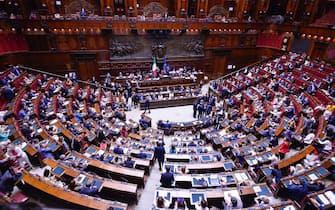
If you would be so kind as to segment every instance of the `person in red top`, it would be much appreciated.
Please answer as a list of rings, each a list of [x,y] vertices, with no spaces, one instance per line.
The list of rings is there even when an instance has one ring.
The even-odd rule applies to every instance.
[[[124,125],[121,130],[121,137],[127,138],[128,137],[128,133],[126,128]]]
[[[290,145],[289,142],[285,139],[284,140],[280,145],[279,152],[280,158],[281,160],[285,158],[285,154],[288,153],[290,148],[289,149]]]

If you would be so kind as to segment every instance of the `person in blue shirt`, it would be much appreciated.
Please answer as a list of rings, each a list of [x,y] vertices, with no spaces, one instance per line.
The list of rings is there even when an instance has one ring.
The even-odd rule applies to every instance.
[[[75,120],[79,123],[81,123],[83,119],[83,118],[80,112],[78,111],[76,111],[74,115]]]
[[[174,177],[173,173],[170,172],[170,167],[166,167],[166,172],[162,174],[160,180],[162,188],[163,187],[172,187],[172,185],[174,181]]]
[[[46,146],[49,146],[45,143],[43,143],[42,145],[41,143],[41,147],[38,150],[42,157],[42,159],[48,158],[53,159],[55,159],[54,155],[52,151],[49,147]]]
[[[141,116],[141,120],[140,118],[139,123],[142,129],[144,130],[149,127],[149,124],[147,122],[144,118],[144,116]]]
[[[118,145],[114,148],[113,152],[117,154],[124,154],[124,152],[122,148],[121,149],[120,145]]]
[[[97,194],[99,189],[98,190],[97,186],[93,185],[93,187],[90,181],[87,181],[85,185],[81,187],[79,191],[81,194],[85,194],[91,196],[93,196]]]
[[[18,114],[18,116],[19,120],[23,120],[27,115],[26,110],[25,112],[25,107],[21,108]]]
[[[278,184],[279,184],[279,183],[283,176],[282,177],[282,173],[278,166],[278,164],[274,164],[272,169],[271,170],[271,174],[274,178],[275,183]]]
[[[12,192],[16,182],[22,177],[22,173],[20,172],[15,172],[13,168],[11,166],[9,169],[5,171],[5,173],[1,175],[0,180],[0,192],[4,193],[5,194],[11,194],[11,192]]]
[[[8,80],[7,79],[3,77],[4,78],[0,78],[0,87],[1,87],[8,84]]]
[[[124,165],[125,167],[132,168],[134,167],[135,161],[132,160],[131,157],[129,157],[125,160]]]
[[[169,151],[170,154],[176,154],[177,153],[176,146],[175,145],[171,145],[171,147]]]
[[[196,147],[198,145],[193,141],[192,141],[187,145],[190,147]]]
[[[140,152],[135,156],[138,158],[142,159],[146,159],[147,158],[147,154],[143,152],[145,150],[142,148],[141,147]]]
[[[148,95],[145,99],[144,109],[145,107],[144,112],[145,114],[147,110],[149,114],[150,112],[150,100]]]
[[[286,189],[287,193],[285,193],[289,199],[294,200],[292,201],[297,201],[299,203],[303,200],[308,193],[308,189],[307,186],[304,185],[299,182],[301,181],[293,179],[292,181],[293,182],[289,184]]]
[[[162,170],[162,166],[164,162],[165,156],[165,149],[162,143],[163,142],[158,142],[157,145],[154,150],[154,160],[156,160],[157,159],[159,164],[159,168],[160,172]]]
[[[2,92],[2,93],[7,101],[11,101],[14,97],[15,99],[15,94],[13,90],[10,85],[6,85],[8,86],[4,88]]]

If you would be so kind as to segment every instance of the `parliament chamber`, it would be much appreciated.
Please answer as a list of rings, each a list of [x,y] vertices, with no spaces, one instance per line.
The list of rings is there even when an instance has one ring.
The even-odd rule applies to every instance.
[[[138,210],[181,209],[212,210],[219,209],[314,210],[335,209],[335,84],[335,1],[325,0],[70,0],[0,0],[0,209],[71,209]]]

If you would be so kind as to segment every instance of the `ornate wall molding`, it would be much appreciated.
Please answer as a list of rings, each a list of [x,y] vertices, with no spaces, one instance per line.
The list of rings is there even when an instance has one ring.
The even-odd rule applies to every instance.
[[[78,13],[83,7],[87,12],[87,14],[94,14],[95,6],[91,4],[84,0],[76,0],[74,1],[70,1],[72,2],[67,5],[65,5],[65,13],[69,15],[71,14],[75,14]]]
[[[163,7],[160,3],[156,2],[152,2],[150,3],[143,8],[143,15],[147,17],[152,17],[154,13],[155,14],[159,14],[163,17],[166,12],[168,11],[167,8]]]

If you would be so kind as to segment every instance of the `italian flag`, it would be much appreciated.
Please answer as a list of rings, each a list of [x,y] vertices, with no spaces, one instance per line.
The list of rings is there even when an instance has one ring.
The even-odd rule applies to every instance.
[[[152,73],[155,79],[157,76],[157,66],[156,59],[154,56],[153,60],[152,69]]]

